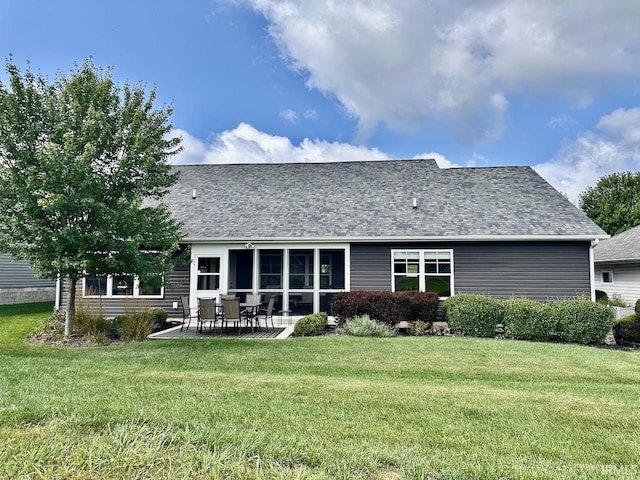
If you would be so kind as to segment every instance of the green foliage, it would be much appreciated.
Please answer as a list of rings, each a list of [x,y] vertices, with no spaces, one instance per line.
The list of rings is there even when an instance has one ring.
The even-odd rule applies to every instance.
[[[165,309],[159,308],[153,308],[149,309],[147,313],[149,317],[149,322],[154,325],[159,326],[163,326],[167,321],[168,315]]]
[[[418,321],[410,322],[409,324],[409,328],[407,329],[407,333],[412,336],[422,336],[426,335],[430,333],[430,324],[422,321]]]
[[[153,326],[148,311],[143,312],[138,312],[134,314],[129,314],[122,317],[122,339],[125,341],[142,341],[146,339],[151,332]]]
[[[609,300],[607,304],[610,306],[623,307],[627,307],[629,306],[627,302],[622,299],[621,297],[615,296]]]
[[[344,325],[336,330],[337,333],[341,335],[347,335],[363,337],[390,337],[395,336],[395,331],[387,324],[373,320],[367,315],[362,315],[346,321]]]
[[[142,87],[115,86],[110,70],[97,69],[89,59],[66,76],[61,74],[52,82],[30,71],[23,73],[10,59],[6,65],[9,81],[0,85],[0,246],[0,250],[29,260],[40,276],[48,278],[69,278],[70,284],[66,333],[70,334],[75,315],[75,284],[83,275],[128,273],[138,275],[142,281],[149,282],[167,276],[172,267],[172,254],[177,248],[181,230],[160,200],[177,179],[167,160],[180,149],[180,138],[169,138],[171,108],[154,109],[155,90],[147,94]]]
[[[635,312],[636,316],[640,318],[640,299],[637,299],[635,303]]]
[[[86,337],[93,336],[106,333],[108,326],[107,320],[100,314],[92,311],[79,304],[76,313],[76,322],[75,327],[79,334]]]
[[[614,323],[613,312],[609,307],[586,300],[577,299],[575,300],[563,300],[552,302],[548,308],[550,321],[555,323],[558,334],[558,338],[562,341],[586,344],[602,344]]]
[[[503,302],[504,310],[503,323],[507,328],[508,336],[515,339],[539,341],[548,341],[555,337],[555,323],[549,318],[547,305],[541,303],[530,299],[518,299],[514,298]]]
[[[587,188],[579,197],[579,206],[587,215],[591,219],[610,235],[615,235],[640,224],[640,173],[622,172],[601,177],[595,186]]]
[[[420,320],[426,322],[435,321],[439,299],[436,293],[430,292],[420,292],[414,291],[400,292],[378,291],[352,291],[348,292],[341,292],[332,297],[331,310],[334,316],[340,324],[351,318],[363,315],[368,315],[372,318],[390,325],[394,325],[402,321],[411,321]]]
[[[609,304],[609,300],[608,295],[607,293],[601,290],[595,290],[596,298],[596,302],[601,304],[608,305]]]
[[[621,319],[614,324],[613,331],[615,339],[617,343],[627,342],[640,343],[640,317],[636,314],[631,314]]]
[[[450,328],[453,333],[481,337],[494,337],[496,333],[496,329],[497,325],[502,323],[504,310],[501,301],[480,295],[462,294],[451,297],[444,302],[443,309],[445,313],[445,319],[448,323]]]
[[[303,317],[297,321],[294,327],[293,335],[297,337],[308,336],[316,336],[321,334],[325,330],[327,319],[327,315],[324,311],[319,313],[313,314]]]

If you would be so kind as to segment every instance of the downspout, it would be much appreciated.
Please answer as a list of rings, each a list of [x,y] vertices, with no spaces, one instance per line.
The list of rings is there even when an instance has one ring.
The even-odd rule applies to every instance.
[[[596,301],[595,284],[595,276],[594,253],[594,248],[598,245],[599,241],[598,239],[591,240],[591,245],[589,251],[590,273],[591,298],[591,301],[594,302]]]
[[[58,275],[56,281],[55,299],[54,302],[54,312],[59,310],[61,306],[61,287],[62,289],[61,278],[59,274]]]

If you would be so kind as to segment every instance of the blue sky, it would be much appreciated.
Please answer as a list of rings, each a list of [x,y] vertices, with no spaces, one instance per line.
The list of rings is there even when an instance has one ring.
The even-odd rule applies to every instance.
[[[53,78],[91,55],[96,66],[112,66],[116,81],[156,86],[159,102],[173,105],[172,125],[183,140],[184,149],[174,163],[327,161],[425,157],[435,157],[442,166],[529,165],[572,200],[605,173],[640,169],[640,3],[636,0],[582,1],[558,0],[458,0],[445,2],[365,0],[342,1],[332,0],[283,1],[273,0],[153,0],[96,2],[88,0],[3,0],[0,4],[0,54]]]

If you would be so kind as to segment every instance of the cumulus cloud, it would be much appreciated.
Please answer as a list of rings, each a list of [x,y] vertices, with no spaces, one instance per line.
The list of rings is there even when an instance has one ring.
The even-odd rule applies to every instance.
[[[572,141],[566,142],[553,158],[534,167],[538,173],[560,191],[565,193],[576,204],[579,196],[587,187],[595,185],[600,177],[616,172],[627,171],[638,171],[640,167],[640,107],[630,109],[620,109],[602,117],[593,131],[583,132]]]
[[[504,129],[504,119],[511,97],[518,95],[548,95],[565,97],[577,106],[586,105],[602,92],[637,77],[640,65],[640,37],[637,33],[637,20],[640,16],[640,3],[636,0],[618,0],[614,2],[583,1],[577,8],[575,3],[552,0],[459,0],[448,2],[365,0],[338,2],[331,0],[243,0],[266,18],[270,35],[292,68],[305,75],[308,86],[336,98],[359,123],[359,140],[366,140],[381,121],[397,131],[409,131],[434,122],[447,124],[462,143],[475,144],[498,138]]]
[[[299,145],[293,145],[289,138],[264,133],[245,123],[240,123],[235,129],[225,131],[216,135],[208,142],[204,142],[194,137],[184,130],[177,129],[172,132],[172,136],[182,136],[183,151],[171,159],[172,164],[227,163],[258,163],[271,162],[275,163],[298,162],[325,162],[375,160],[386,160],[391,158],[376,148],[367,148],[363,146],[355,146],[350,144],[305,138]]]

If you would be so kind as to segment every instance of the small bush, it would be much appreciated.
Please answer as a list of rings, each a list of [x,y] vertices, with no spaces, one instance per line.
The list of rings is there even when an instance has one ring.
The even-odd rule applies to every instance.
[[[99,334],[107,332],[108,323],[106,319],[101,315],[84,308],[79,304],[76,310],[75,324],[75,328],[83,337],[93,337]]]
[[[548,341],[554,337],[555,333],[555,323],[549,319],[548,306],[537,301],[528,299],[510,299],[503,302],[504,310],[503,324],[508,327],[508,337],[516,339],[538,341]]]
[[[614,323],[612,310],[606,306],[586,300],[563,300],[552,302],[549,306],[549,318],[556,326],[558,333],[558,338],[563,341],[587,344],[602,344]]]
[[[338,334],[365,337],[391,337],[395,335],[394,330],[386,324],[373,320],[367,315],[362,315],[346,321],[343,327],[341,327],[336,330]]]
[[[162,326],[167,322],[168,316],[166,310],[159,308],[153,308],[146,311],[149,317],[149,321],[153,324],[157,326]]]
[[[640,299],[638,299],[635,303],[635,311],[636,317],[640,318]]]
[[[430,292],[414,292],[364,291],[339,292],[333,298],[331,306],[332,312],[338,323],[342,324],[348,320],[363,315],[367,315],[371,318],[390,325],[394,325],[402,321],[415,321],[419,320],[430,323],[436,319],[437,309],[439,300],[437,294]]]
[[[640,343],[640,317],[636,314],[631,314],[621,319],[614,324],[613,331],[615,339],[617,343],[626,342]],[[636,307],[638,303],[636,302]]]
[[[308,336],[316,336],[321,334],[325,328],[327,320],[327,315],[324,311],[319,313],[313,314],[303,317],[296,322],[293,333],[295,337]]]
[[[444,302],[443,309],[445,313],[445,320],[447,321],[452,332],[459,334],[481,337],[494,337],[496,333],[496,327],[503,322],[503,308],[502,303],[498,300],[480,295],[460,294],[449,298]]]
[[[428,323],[419,320],[409,323],[409,328],[407,329],[407,333],[412,336],[423,336],[429,334],[431,331],[431,325]]]
[[[608,295],[607,293],[601,290],[597,290],[595,291],[596,297],[596,302],[602,304],[607,305],[609,304],[609,300]]]
[[[618,296],[615,296],[611,299],[609,299],[608,304],[609,306],[624,307],[629,307],[628,303]]]
[[[150,321],[150,317],[148,311],[125,315],[122,318],[122,339],[125,341],[142,341],[146,339],[151,332],[153,325]]]

